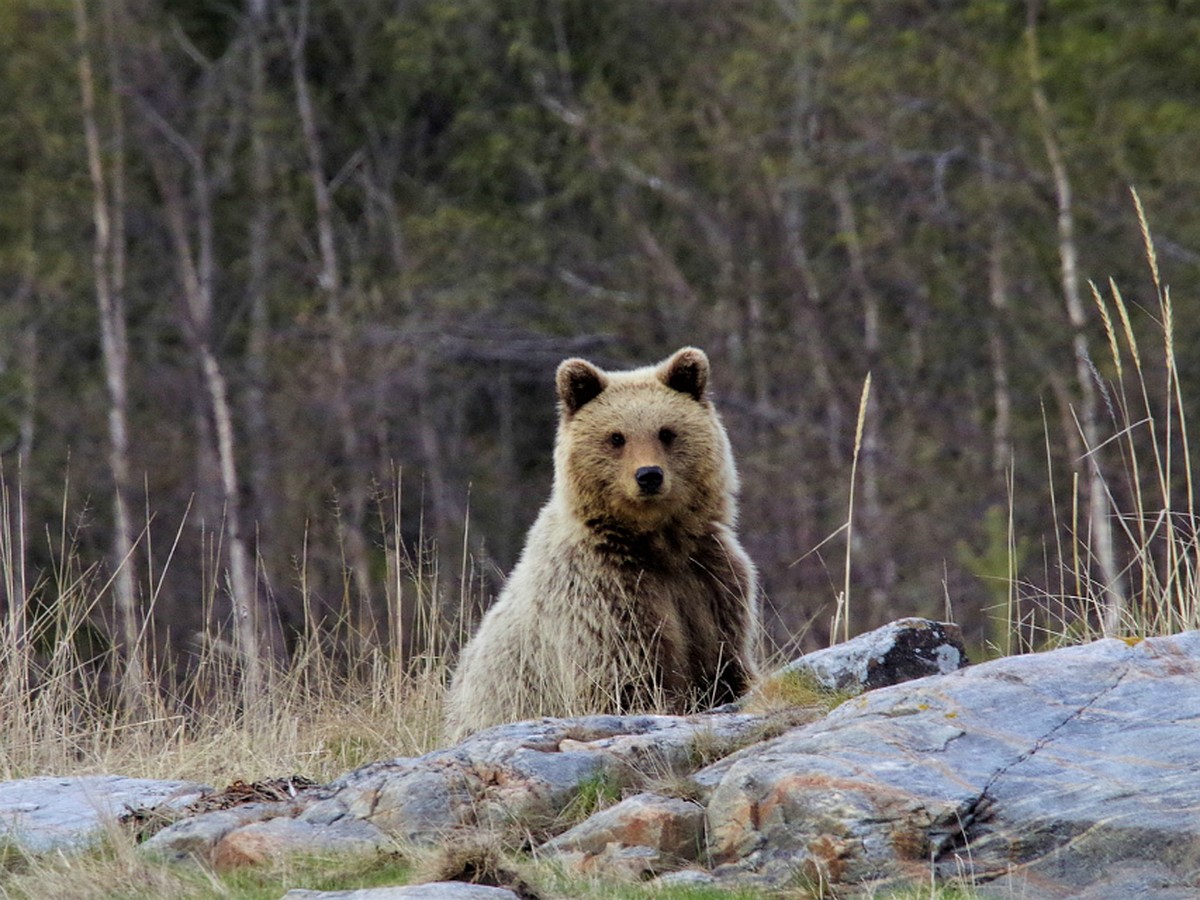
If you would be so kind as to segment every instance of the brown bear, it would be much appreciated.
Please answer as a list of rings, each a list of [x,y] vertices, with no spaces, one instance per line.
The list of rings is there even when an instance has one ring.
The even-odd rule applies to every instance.
[[[503,591],[464,650],[445,705],[447,736],[456,741],[483,727],[532,717],[655,711],[686,713],[732,701],[747,690],[756,674],[758,595],[756,570],[734,534],[738,480],[727,434],[708,395],[709,361],[703,351],[688,346],[657,365],[624,372],[605,372],[583,359],[568,359],[559,366],[556,379],[560,418],[554,455],[555,473],[552,494],[528,534],[526,546]]]

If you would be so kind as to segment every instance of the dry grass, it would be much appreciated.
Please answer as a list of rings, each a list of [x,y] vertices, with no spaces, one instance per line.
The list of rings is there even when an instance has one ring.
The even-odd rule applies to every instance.
[[[1197,514],[1190,439],[1175,349],[1175,312],[1169,288],[1162,282],[1152,235],[1138,195],[1132,192],[1153,289],[1153,304],[1128,304],[1116,282],[1109,280],[1106,291],[1091,283],[1091,293],[1105,333],[1110,378],[1091,367],[1108,419],[1109,435],[1098,447],[1085,446],[1080,468],[1095,458],[1099,465],[1108,507],[1114,520],[1114,553],[1124,567],[1108,582],[1099,576],[1097,530],[1088,522],[1086,487],[1078,473],[1057,473],[1049,462],[1051,438],[1046,428],[1049,500],[1057,530],[1045,555],[1039,588],[1017,571],[1011,514],[1008,540],[1012,556],[1005,650],[1014,652],[1110,637],[1147,637],[1200,628],[1200,519]],[[1147,332],[1156,346],[1145,349]],[[1070,477],[1069,488],[1062,489],[1061,480]]]
[[[0,475],[0,580],[8,605],[0,656],[0,778],[100,772],[198,780],[218,785],[297,773],[323,782],[374,759],[423,753],[439,743],[445,677],[443,616],[428,609],[412,612],[402,608],[405,598],[430,606],[445,603],[435,573],[400,556],[388,606],[396,617],[429,630],[426,652],[403,664],[376,641],[354,640],[352,665],[347,648],[332,648],[330,634],[349,631],[344,621],[318,627],[310,618],[298,648],[284,665],[270,669],[263,694],[249,710],[239,692],[237,657],[221,635],[204,635],[186,667],[154,645],[149,620],[142,629],[142,658],[149,661],[136,704],[123,703],[122,687],[111,674],[122,670],[116,651],[98,624],[108,585],[96,567],[83,567],[64,512],[52,573],[31,583],[25,566],[24,523],[19,488]],[[155,598],[157,585],[150,584],[147,595]]]

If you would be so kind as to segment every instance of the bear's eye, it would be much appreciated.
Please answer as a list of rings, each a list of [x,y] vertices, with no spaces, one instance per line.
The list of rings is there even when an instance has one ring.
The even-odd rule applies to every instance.
[[[658,436],[661,443],[666,447],[670,447],[676,438],[676,434],[671,428],[662,428],[659,432]]]
[[[613,432],[609,437],[609,442],[612,447],[616,448],[620,448],[624,446],[626,442],[625,436],[619,432]]]

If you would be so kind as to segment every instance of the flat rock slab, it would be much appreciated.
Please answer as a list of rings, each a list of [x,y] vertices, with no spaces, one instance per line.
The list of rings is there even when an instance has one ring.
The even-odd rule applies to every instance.
[[[1200,632],[1138,641],[1104,640],[1092,644],[1002,660],[869,693],[845,703],[826,718],[735,754],[698,773],[697,780],[714,788],[707,809],[711,851],[720,878],[784,885],[799,872],[826,883],[852,884],[883,880],[928,880],[930,867],[945,880],[961,878],[987,884],[994,895],[1015,897],[1124,896],[1104,879],[1119,865],[1141,885],[1139,896],[1168,898],[1200,887]]]
[[[93,845],[101,839],[106,828],[113,827],[122,814],[141,808],[158,807],[183,808],[213,790],[210,786],[189,782],[131,778],[113,775],[68,777],[36,777],[0,783],[0,836],[26,852],[37,853],[66,849],[82,849]]]
[[[518,895],[512,891],[504,888],[454,882],[438,882],[418,885],[387,887],[330,892],[298,889],[293,889],[284,894],[282,900],[518,900]]]

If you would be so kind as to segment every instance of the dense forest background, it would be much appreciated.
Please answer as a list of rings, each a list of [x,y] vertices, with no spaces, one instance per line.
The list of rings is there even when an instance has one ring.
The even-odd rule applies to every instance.
[[[235,634],[256,655],[285,654],[304,617],[382,644],[414,638],[375,630],[401,600],[399,570],[434,571],[447,621],[490,601],[550,487],[554,366],[571,354],[613,367],[654,362],[686,343],[705,347],[743,476],[741,533],[764,578],[772,640],[810,648],[828,642],[849,559],[854,631],[906,614],[954,615],[975,645],[998,640],[1014,598],[1034,631],[1039,616],[1104,617],[1080,597],[1134,594],[1126,511],[1150,469],[1131,472],[1131,454],[1172,445],[1167,427],[1200,400],[1200,3],[1183,0],[959,0],[955,2],[710,0],[307,0],[0,0],[0,450],[4,481],[4,590],[9,621],[52,603],[63,583],[92,584],[98,634],[133,647],[148,610],[159,642],[184,654],[200,635]],[[1111,305],[1113,279],[1128,306],[1153,419],[1127,411],[1091,280]],[[1173,301],[1173,357],[1164,357],[1161,299],[1148,266],[1130,188],[1143,202]]]

